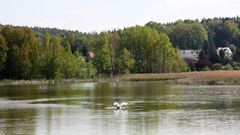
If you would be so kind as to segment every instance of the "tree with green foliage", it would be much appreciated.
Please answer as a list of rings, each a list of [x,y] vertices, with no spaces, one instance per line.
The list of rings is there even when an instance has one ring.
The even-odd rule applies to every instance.
[[[5,71],[4,71],[6,76],[13,79],[24,78],[22,79],[27,79],[31,78],[32,73],[33,69],[32,69],[34,62],[37,58],[35,57],[37,53],[36,50],[37,46],[37,42],[34,33],[28,28],[12,28],[11,26],[7,26],[3,28],[1,32],[5,39],[8,47],[9,49],[7,54],[7,58]]]
[[[92,70],[92,67],[88,67],[88,65],[86,65],[86,63],[84,59],[80,53],[76,53],[74,54],[70,54],[72,59],[69,62],[68,60],[70,67],[69,65],[69,69],[67,68],[68,70],[71,69],[69,73],[65,75],[73,74],[72,75],[72,76],[69,77],[71,78],[76,78],[80,79],[78,78],[84,79],[82,78],[87,78],[93,74],[90,74],[89,71]],[[86,68],[90,68],[88,69],[86,71]]]
[[[238,18],[215,18],[213,19],[204,19],[203,18],[202,23],[208,32],[208,37],[209,42],[214,44],[217,47],[226,47],[230,45],[228,44],[234,44],[238,45],[240,40],[239,39],[240,35],[238,25],[239,25],[239,21]]]
[[[150,27],[152,29],[157,31],[158,32],[166,32],[166,26],[160,23],[155,22],[151,21],[147,23],[146,22],[145,26]]]
[[[62,78],[62,53],[63,49],[61,45],[61,42],[60,37],[52,37],[49,43],[50,47],[51,55],[47,57],[49,57],[48,62],[46,66],[46,70],[45,74],[46,72],[45,77],[50,79],[54,79],[58,80]]]
[[[31,29],[29,32],[28,30],[30,37],[28,38],[29,44],[29,59],[31,64],[30,71],[30,77],[28,78],[40,78],[41,76],[41,72],[40,74],[41,68],[40,68],[41,66],[39,60],[40,62],[40,53],[41,55],[40,48],[40,42],[36,37],[32,31]]]
[[[97,70],[98,74],[110,74],[111,70],[111,54],[108,40],[108,36],[107,33],[101,33],[101,34],[97,43],[96,46],[95,52],[96,54],[95,59],[94,57],[93,62]]]
[[[114,74],[116,73],[117,64],[116,66],[117,62],[117,53],[119,52],[120,48],[120,44],[121,38],[118,32],[115,31],[115,32],[108,33],[109,37],[109,43],[110,53],[111,69],[111,73],[115,73]]]
[[[240,31],[238,27],[238,24],[231,20],[228,21],[226,21],[223,26],[223,30],[225,34],[225,38],[224,39],[230,43],[234,43],[237,37],[238,38],[240,34]]]
[[[52,55],[52,46],[51,48],[50,43],[51,37],[48,31],[44,31],[44,34],[41,40],[40,40],[41,42],[39,48],[40,55],[39,56],[39,62],[38,60],[40,71],[40,76],[41,74],[40,78],[48,78],[49,80],[48,74],[50,74],[49,71],[48,66],[50,62],[50,58]]]
[[[0,72],[4,69],[6,60],[7,60],[7,54],[8,48],[5,41],[4,37],[0,34]]]
[[[129,73],[129,71],[133,68],[134,64],[134,59],[133,61],[132,55],[125,47],[121,52],[119,57],[118,60],[117,66],[118,68],[118,73]]]
[[[213,19],[204,19],[202,20],[202,24],[203,24],[208,33],[208,40],[210,44],[217,44],[217,40],[218,34],[217,36],[219,29],[220,25],[221,27],[222,21],[220,20],[215,18]]]
[[[236,47],[236,51],[234,55],[233,56],[233,60],[237,62],[240,62],[240,48]]]
[[[219,58],[216,50],[216,47],[212,44],[207,41],[206,40],[203,46],[199,55],[200,60],[201,59],[205,59],[210,60],[208,61],[214,64],[219,62]]]
[[[86,65],[85,61],[81,55],[81,54],[77,52],[73,54],[71,50],[71,46],[67,41],[66,45],[62,45],[61,38],[59,37],[51,37],[48,32],[46,32],[43,41],[42,46],[44,47],[40,50],[44,50],[42,53],[42,61],[44,61],[42,65],[42,73],[45,78],[50,79],[54,79],[58,80],[62,78],[68,78],[66,79],[73,78],[87,78],[88,74],[84,71]]]
[[[92,62],[87,62],[86,65],[85,70],[86,68],[85,72],[86,70],[86,74],[85,78],[94,78],[96,75],[96,70]]]
[[[240,65],[236,64],[240,62],[240,28],[239,30],[240,20],[239,16],[232,18],[224,18],[204,19],[200,22],[197,20],[191,20],[177,21],[174,23],[163,24],[156,22],[149,22],[143,26],[137,26],[121,29],[123,30],[114,30],[99,34],[95,32],[91,33],[82,33],[77,31],[73,31],[45,28],[34,28],[7,26],[1,26],[0,35],[0,77],[8,79],[39,79],[43,78],[50,79],[73,78],[84,78],[93,77],[96,73],[100,74],[109,74],[126,73],[129,71],[132,73],[148,73],[171,72],[177,72],[186,71],[186,65],[179,54],[179,49],[202,49],[199,55],[199,60],[192,69],[202,70],[202,68],[215,66],[215,63],[221,63],[222,65],[231,64],[234,69],[239,69]],[[222,51],[218,57],[216,47],[230,47],[233,53],[233,59],[226,59]],[[85,59],[89,51],[95,52],[95,57],[93,61]]]
[[[95,74],[92,72],[85,72],[87,68],[93,68],[90,63],[87,65],[84,59],[81,54],[77,52],[77,53],[73,54],[71,50],[71,46],[69,42],[66,41],[66,45],[62,43],[63,38],[56,36],[51,36],[46,30],[41,38],[37,39],[31,29],[27,28],[17,28],[10,26],[5,26],[1,31],[2,36],[0,36],[0,41],[1,45],[7,45],[8,50],[5,48],[1,50],[6,50],[6,54],[0,53],[7,56],[5,61],[6,61],[4,65],[7,66],[0,72],[4,74],[4,78],[17,79],[28,79],[39,78],[54,79],[58,80],[64,78],[88,78],[88,76],[92,76]],[[87,71],[92,71],[92,69],[87,69]]]
[[[179,47],[179,49],[184,50],[191,49],[196,50],[202,48],[204,41],[206,41],[208,37],[207,32],[201,23],[197,22],[191,23],[185,23],[180,21],[171,25],[168,29],[168,34],[172,43],[174,47]]]
[[[143,27],[137,26],[135,27],[131,27],[127,29],[123,30],[122,36],[121,45],[127,49],[131,52],[132,52],[133,56],[135,62],[133,70],[134,73],[148,73],[169,72],[173,72],[178,70],[179,69],[183,69],[179,67],[181,65],[185,65],[179,54],[172,46],[167,35],[163,33],[158,33],[157,31],[153,30],[149,27]],[[178,59],[178,62],[174,61],[174,59]],[[174,64],[175,68],[172,68]]]

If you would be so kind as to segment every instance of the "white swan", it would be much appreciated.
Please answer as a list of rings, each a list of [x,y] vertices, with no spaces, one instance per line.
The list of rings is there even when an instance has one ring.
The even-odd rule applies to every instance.
[[[117,107],[116,108],[116,109],[120,109],[125,108],[123,107],[128,105],[128,103],[126,102],[118,102],[116,101],[112,104]]]

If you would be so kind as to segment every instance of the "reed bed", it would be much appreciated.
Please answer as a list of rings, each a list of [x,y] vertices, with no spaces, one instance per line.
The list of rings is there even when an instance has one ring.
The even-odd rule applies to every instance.
[[[198,85],[196,84],[203,85],[240,85],[240,71],[203,71],[199,72],[192,72],[174,73],[170,73],[150,74],[130,74],[121,76],[122,80],[131,81],[164,81],[168,83],[180,84],[189,85]]]
[[[152,79],[158,78],[167,79],[184,78],[240,78],[240,71],[203,71],[199,72],[191,72],[173,73],[169,73],[151,74],[131,74],[123,75],[122,77],[126,79],[145,78],[149,79],[154,78]]]

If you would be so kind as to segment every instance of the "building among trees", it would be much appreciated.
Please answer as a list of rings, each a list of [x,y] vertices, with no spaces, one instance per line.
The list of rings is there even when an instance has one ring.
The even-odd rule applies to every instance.
[[[189,61],[190,60],[197,61],[199,57],[199,54],[200,50],[180,50],[180,54],[183,59]]]
[[[87,52],[85,57],[86,61],[90,61],[91,60],[95,57],[95,53],[91,51],[89,51]]]
[[[217,48],[217,53],[220,57],[221,53],[222,52],[224,56],[225,57],[231,59],[233,54],[230,48],[228,47],[221,47]]]

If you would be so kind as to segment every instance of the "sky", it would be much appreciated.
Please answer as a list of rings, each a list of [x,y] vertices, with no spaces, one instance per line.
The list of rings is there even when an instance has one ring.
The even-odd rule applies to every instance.
[[[197,19],[219,17],[234,17],[240,14],[240,0],[0,0],[0,24],[10,24],[20,26],[26,26],[35,27],[33,26],[64,29],[71,30],[77,30],[83,32],[97,32],[123,28],[138,25],[143,25],[150,21],[154,21],[163,23],[172,22],[181,19]]]

